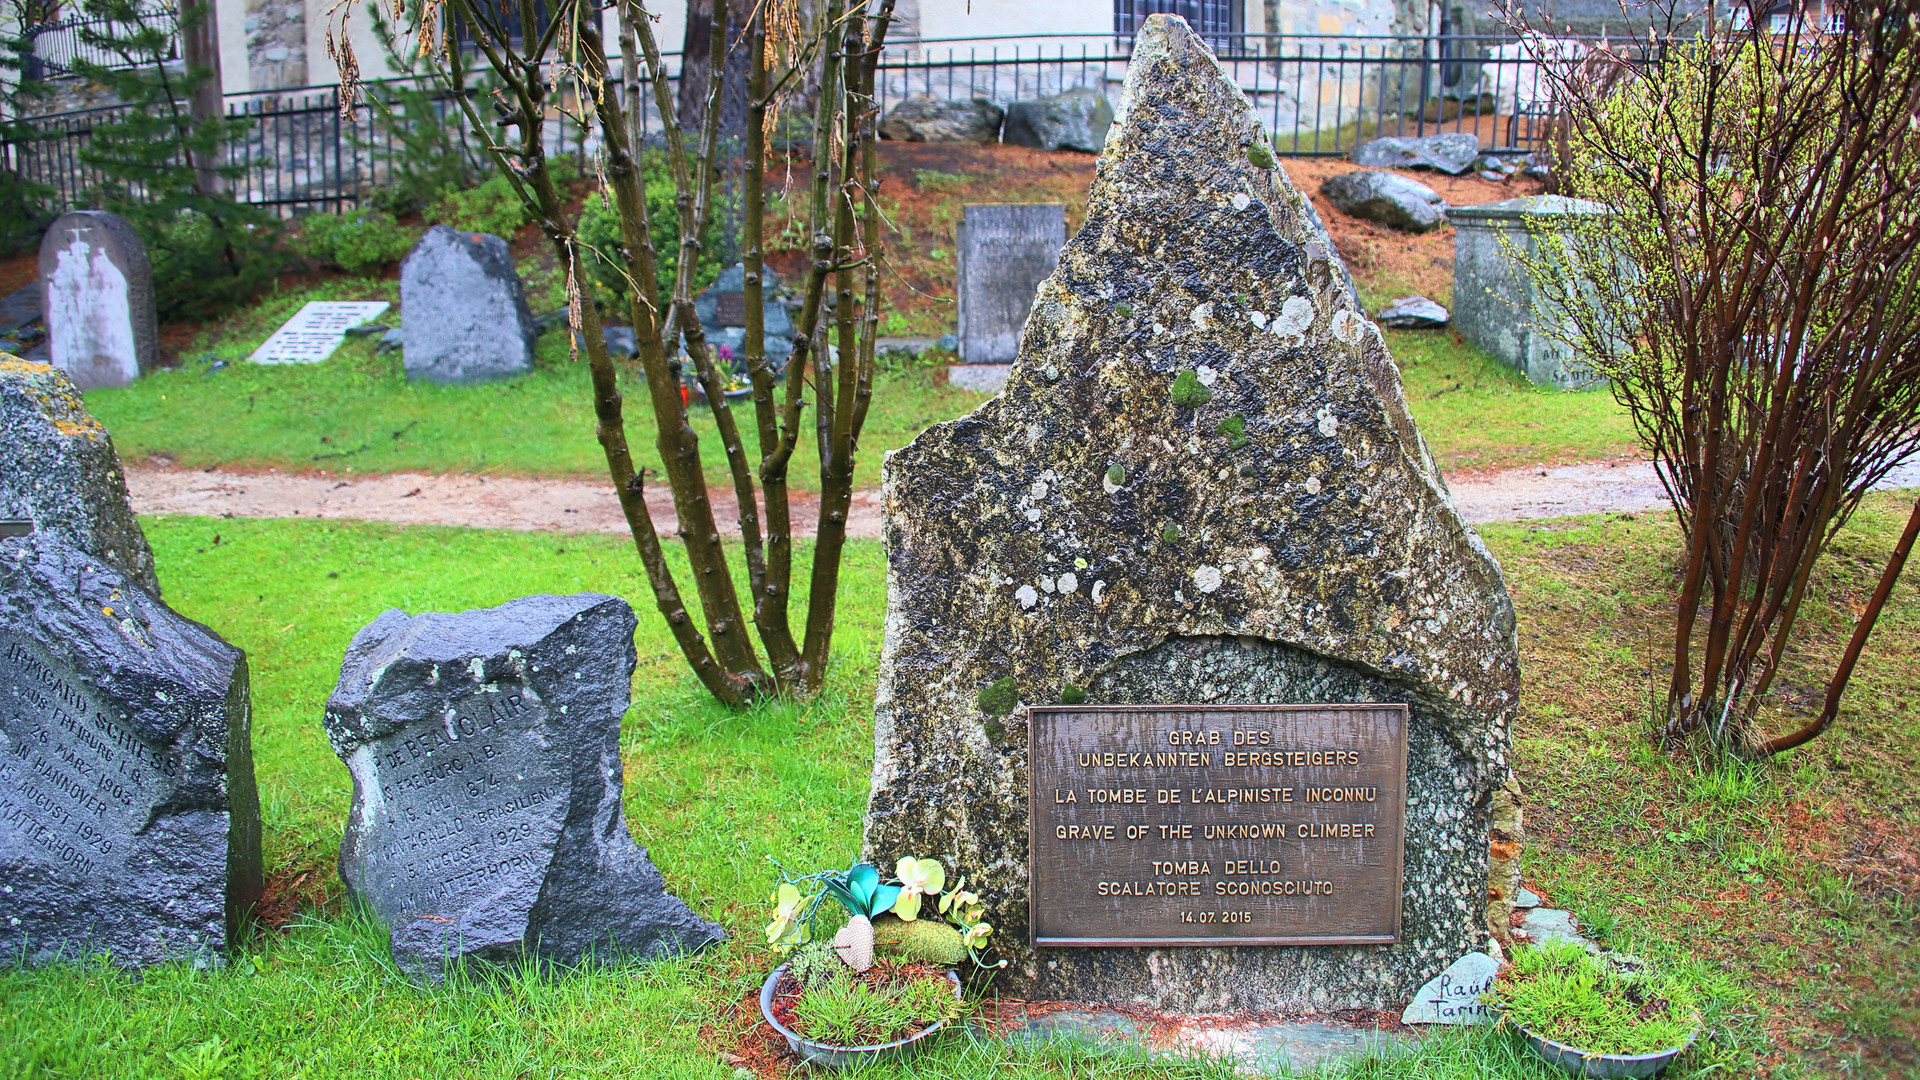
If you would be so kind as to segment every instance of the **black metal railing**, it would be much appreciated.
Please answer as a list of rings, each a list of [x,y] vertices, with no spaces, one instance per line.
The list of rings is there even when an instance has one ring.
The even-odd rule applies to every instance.
[[[1344,156],[1368,138],[1470,131],[1486,149],[1529,149],[1542,143],[1555,108],[1546,63],[1574,63],[1588,44],[1571,40],[1543,62],[1509,38],[1442,36],[1397,38],[1231,35],[1220,60],[1264,121],[1280,154],[1296,156]],[[393,127],[363,103],[343,118],[334,87],[317,87],[227,96],[227,112],[244,134],[226,145],[227,161],[243,174],[233,187],[237,197],[290,214],[352,207],[392,180],[399,153]],[[1115,97],[1130,54],[1128,39],[1104,37],[1077,41],[919,42],[891,50],[883,60],[876,89],[883,110],[914,94],[960,100],[982,97],[1002,105],[1086,86]],[[31,119],[34,136],[0,147],[5,166],[54,190],[63,206],[81,205],[104,179],[85,165],[83,149],[94,127],[120,114],[116,107]],[[585,168],[595,142],[556,111],[549,126],[550,153],[574,153]],[[436,102],[437,122],[457,125],[471,145],[480,145],[449,97]],[[649,82],[642,87],[641,130],[660,131]]]
[[[19,36],[28,44],[22,58],[22,77],[30,82],[74,75],[76,61],[85,61],[98,68],[113,70],[144,66],[152,62],[151,57],[132,60],[119,53],[89,41],[89,37],[124,37],[134,26],[100,18],[84,16],[28,27]],[[142,13],[149,26],[168,31],[169,45],[163,60],[179,59],[177,36],[174,32],[174,15],[171,9],[154,8]]]

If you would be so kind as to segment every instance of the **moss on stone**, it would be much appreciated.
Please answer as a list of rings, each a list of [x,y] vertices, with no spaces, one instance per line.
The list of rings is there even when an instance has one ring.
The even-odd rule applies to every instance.
[[[1171,545],[1178,542],[1181,534],[1178,525],[1170,523],[1162,532],[1160,538],[1163,544]]]
[[[1247,150],[1249,160],[1257,167],[1270,170],[1276,167],[1277,162],[1272,152],[1266,144],[1264,138],[1256,137]]]
[[[1011,677],[1002,677],[980,690],[978,698],[978,704],[981,711],[990,716],[1005,716],[1011,714],[1018,705],[1018,689],[1015,679]]]
[[[1216,428],[1216,433],[1227,436],[1230,449],[1238,449],[1250,443],[1250,438],[1245,434],[1246,422],[1243,415],[1236,413],[1221,421]]]
[[[1085,703],[1087,699],[1086,691],[1072,684],[1068,683],[1063,685],[1061,693],[1061,703],[1068,705],[1076,705]]]
[[[1116,487],[1124,484],[1126,477],[1126,470],[1122,465],[1116,464],[1107,469],[1106,478],[1108,483]]]
[[[1196,408],[1213,399],[1213,391],[1200,383],[1195,371],[1188,369],[1180,372],[1173,383],[1170,393],[1170,399],[1174,405],[1184,408]]]

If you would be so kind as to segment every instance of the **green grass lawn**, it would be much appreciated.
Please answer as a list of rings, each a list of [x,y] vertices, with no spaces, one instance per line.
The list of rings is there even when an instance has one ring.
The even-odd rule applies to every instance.
[[[407,381],[398,351],[376,357],[371,339],[349,339],[328,361],[312,365],[255,365],[245,358],[308,300],[397,299],[394,282],[336,281],[295,293],[274,296],[233,315],[185,352],[182,366],[156,372],[128,387],[87,392],[87,407],[113,434],[119,455],[134,462],[158,454],[184,467],[222,466],[329,472],[501,472],[519,475],[605,477],[606,463],[595,433],[586,363],[569,359],[565,331],[549,332],[538,341],[535,371],[523,377],[479,386],[446,386]],[[877,486],[882,452],[903,445],[931,423],[964,414],[987,397],[948,387],[931,366],[889,366],[878,375],[855,478],[861,486]],[[638,465],[660,469],[646,389],[637,366],[622,367],[628,435]],[[728,483],[723,450],[708,410],[696,406],[693,417],[710,483]],[[795,487],[817,492],[819,469],[808,438],[794,463]],[[735,412],[747,446],[757,462],[757,440],[750,405]],[[212,371],[206,357],[227,361],[227,367]]]
[[[160,455],[184,467],[221,466],[328,472],[501,472],[520,475],[600,477],[606,469],[592,418],[586,365],[569,359],[563,331],[541,338],[535,372],[521,378],[479,386],[443,386],[406,381],[398,352],[376,357],[370,340],[350,340],[329,360],[318,365],[255,366],[244,359],[305,301],[317,299],[396,299],[393,282],[337,281],[263,301],[234,315],[184,354],[188,361],[122,388],[88,391],[87,406],[113,433],[119,453],[129,461]],[[1604,391],[1573,394],[1539,390],[1449,333],[1389,332],[1389,346],[1402,367],[1410,405],[1443,469],[1450,471],[1596,459],[1632,452],[1633,437],[1624,414]],[[987,397],[948,387],[936,365],[895,365],[880,373],[859,456],[857,484],[876,486],[883,452],[900,447],[928,425],[967,413]],[[659,468],[644,384],[630,367],[625,382],[629,441],[641,466]],[[709,413],[697,407],[694,417],[710,482],[726,484],[724,456]],[[796,487],[818,490],[815,456],[805,447],[795,458]],[[758,446],[749,411],[735,413],[752,454]],[[227,360],[227,367],[210,371],[206,356]]]
[[[88,967],[0,973],[0,1075],[11,1077],[501,1077],[579,1075],[732,1076],[720,1058],[746,1026],[737,1010],[769,965],[753,942],[765,920],[769,854],[792,866],[845,862],[856,849],[871,753],[871,708],[884,599],[883,559],[876,542],[849,544],[833,677],[819,699],[732,712],[712,704],[684,672],[650,607],[631,547],[614,538],[324,522],[148,518],[168,602],[249,651],[272,902],[302,912],[223,971],[157,970],[138,980]],[[1524,708],[1515,743],[1530,816],[1529,882],[1618,945],[1715,972],[1714,1039],[1677,1075],[1908,1075],[1920,1026],[1920,912],[1899,860],[1920,822],[1913,786],[1920,729],[1907,705],[1920,689],[1920,603],[1913,581],[1897,591],[1834,733],[1768,769],[1733,770],[1655,755],[1644,744],[1647,648],[1663,618],[1677,531],[1662,518],[1578,520],[1483,530],[1511,576],[1525,657]],[[530,973],[431,990],[417,989],[390,969],[382,934],[344,911],[334,864],[351,788],[321,729],[321,711],[350,635],[384,609],[462,610],[533,592],[609,591],[641,602],[635,702],[623,725],[627,819],[676,892],[737,937],[701,957],[646,968]],[[955,1035],[905,1075],[1220,1077],[1224,1070],[1060,1047],[1022,1048]],[[1905,514],[1892,497],[1876,497],[1843,537],[1809,608],[1813,635],[1784,682],[1801,687],[1838,648],[1843,621]],[[1502,1034],[1435,1034],[1413,1056],[1354,1067],[1361,1077],[1542,1077]]]

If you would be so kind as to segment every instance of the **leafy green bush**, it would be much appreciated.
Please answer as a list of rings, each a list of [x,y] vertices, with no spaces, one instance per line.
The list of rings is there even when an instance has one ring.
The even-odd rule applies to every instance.
[[[484,233],[512,238],[529,220],[520,198],[503,175],[496,174],[475,187],[444,192],[431,206],[428,215],[430,222],[447,224],[462,231]]]
[[[122,203],[108,205],[129,219],[145,241],[151,265],[157,314],[161,321],[202,321],[243,303],[269,288],[275,275],[285,266],[284,251],[279,247],[280,223],[259,209],[227,198],[208,196],[185,200],[185,205]]]
[[[346,214],[315,214],[302,219],[299,235],[294,242],[296,249],[308,259],[358,275],[371,273],[404,257],[418,239],[420,230],[399,225],[390,214],[375,208],[368,208]]]
[[[589,195],[576,227],[579,238],[601,255],[590,259],[585,274],[598,301],[624,313],[629,303],[629,282],[625,272],[627,254],[623,244],[619,219],[610,195],[603,191]],[[669,161],[664,151],[646,151],[641,157],[650,236],[658,259],[661,295],[656,301],[667,300],[677,270],[679,250],[678,213]],[[706,289],[720,274],[727,236],[717,206],[702,245],[692,284],[695,292]]]
[[[1623,970],[1624,965],[1590,956],[1582,945],[1563,940],[1536,947],[1516,949],[1511,965],[1502,971],[1490,993],[1504,1011],[1505,1018],[1542,1037],[1591,1053],[1622,1055],[1652,1053],[1681,1046],[1689,1040],[1699,1019],[1700,992],[1691,984],[1678,978],[1664,978],[1644,970]]]
[[[49,204],[50,190],[41,185],[33,184],[11,170],[0,169],[0,256],[30,249],[38,240],[45,227],[55,216]]]

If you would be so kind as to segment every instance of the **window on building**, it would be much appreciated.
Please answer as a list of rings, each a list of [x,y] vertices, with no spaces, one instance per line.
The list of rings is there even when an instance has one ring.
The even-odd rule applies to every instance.
[[[1241,18],[1242,0],[1114,0],[1114,28],[1117,36],[1130,39],[1151,14],[1168,13],[1182,16],[1216,53],[1225,54],[1242,52],[1238,35],[1242,33]]]

